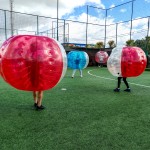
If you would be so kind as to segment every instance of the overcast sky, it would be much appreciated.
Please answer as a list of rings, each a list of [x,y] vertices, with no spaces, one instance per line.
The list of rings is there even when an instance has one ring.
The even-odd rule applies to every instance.
[[[107,24],[111,24],[122,21],[129,20],[131,19],[131,3],[118,7],[114,9],[115,6],[130,1],[128,0],[59,0],[59,18],[66,19],[76,20],[81,21],[86,21],[87,17],[86,12],[86,5],[94,6],[105,9],[106,8],[112,8],[107,13],[108,17],[107,20]],[[57,18],[57,0],[13,0],[13,9],[14,11],[26,13],[38,15],[52,17]],[[70,42],[85,43],[85,36],[86,28],[85,24],[80,24],[68,22],[69,23],[70,37]],[[133,18],[144,17],[150,15],[150,0],[135,0],[134,3],[134,11]],[[88,28],[88,43],[94,43],[104,38],[104,27],[101,27],[89,25]],[[105,12],[104,10],[96,9],[89,7],[89,22],[92,23],[104,24],[104,20]],[[133,38],[141,38],[147,35],[146,31],[142,33],[136,33],[140,29],[138,28],[146,30],[147,28],[147,18],[142,20],[138,20],[133,22],[133,31],[137,34],[133,34]],[[33,30],[37,27],[33,27],[33,19],[27,20],[24,18],[17,18],[13,18],[16,23],[17,28],[21,27],[23,29]],[[130,22],[125,24],[118,24],[118,34],[125,34],[130,32]],[[116,39],[110,37],[116,35],[116,26],[107,27],[107,36],[114,40]],[[10,10],[9,0],[0,0],[0,9]],[[40,22],[40,30],[45,30],[52,25],[49,21],[43,22],[45,23]],[[119,42],[124,41],[129,39],[129,35],[122,37],[117,38]],[[2,20],[1,18],[0,24]]]
[[[29,13],[33,13],[38,15],[42,15],[52,17],[57,17],[56,11],[57,5],[57,0],[13,0],[14,11]],[[59,17],[60,17],[66,14],[72,13],[74,10],[74,8],[76,8],[80,6],[84,6],[86,4],[93,4],[100,7],[104,7],[104,6],[101,2],[101,0],[58,0],[59,2]],[[3,9],[10,10],[9,0],[0,0],[0,8]]]

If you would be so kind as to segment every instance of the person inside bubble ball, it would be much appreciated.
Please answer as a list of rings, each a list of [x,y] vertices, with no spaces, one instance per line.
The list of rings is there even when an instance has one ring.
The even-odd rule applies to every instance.
[[[99,60],[99,64],[98,67],[103,67],[104,56],[100,56]]]
[[[118,77],[118,83],[117,88],[114,89],[115,92],[120,92],[121,79],[123,78],[123,80],[127,88],[123,91],[130,92],[131,90],[128,83],[126,79],[126,77]]]
[[[46,108],[42,105],[43,94],[43,91],[33,91],[34,105],[34,106],[36,109],[37,110],[42,110]]]
[[[77,69],[74,69],[72,74],[72,78],[74,78],[75,73]],[[82,72],[81,68],[80,70],[79,68],[80,76],[81,77],[83,77]]]
[[[79,68],[80,58],[78,56],[76,60],[75,59],[76,68]],[[74,69],[72,75],[72,77],[73,79],[76,72],[77,69]],[[83,77],[82,73],[82,69],[79,69],[80,75],[80,77]]]

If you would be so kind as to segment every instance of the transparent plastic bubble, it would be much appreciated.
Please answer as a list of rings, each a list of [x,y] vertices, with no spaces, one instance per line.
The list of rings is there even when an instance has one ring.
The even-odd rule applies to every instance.
[[[68,62],[68,67],[72,69],[82,69],[86,68],[89,62],[89,57],[87,53],[82,51],[73,51],[69,52],[67,56]]]
[[[128,46],[124,47],[116,47],[113,49],[111,54],[108,59],[107,63],[107,67],[111,74],[118,77],[135,77],[140,75],[141,74],[142,74],[146,67],[147,61],[147,59],[145,53],[141,48],[137,47],[131,47]]]
[[[65,73],[67,68],[67,60],[65,51],[63,47],[56,41],[54,39],[42,36],[24,35],[13,36],[10,40],[9,38],[1,47],[0,50],[0,55],[3,55],[2,56],[0,60],[0,68],[1,74],[5,81],[14,87],[21,90],[34,91],[46,90],[52,88],[61,80]]]

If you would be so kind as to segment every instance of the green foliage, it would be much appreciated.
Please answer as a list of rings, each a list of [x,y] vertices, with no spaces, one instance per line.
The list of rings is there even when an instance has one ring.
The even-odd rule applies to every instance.
[[[150,37],[146,37],[146,49],[144,50],[148,51],[149,55],[150,53]]]
[[[129,40],[127,41],[126,42],[126,46],[134,46],[134,40]]]
[[[137,41],[131,40],[126,41],[126,45],[129,46],[135,46],[139,47],[144,50],[146,54],[150,53],[150,37],[149,36],[145,36],[147,37],[140,39],[135,40]]]
[[[107,42],[109,43],[108,44],[110,48],[114,48],[116,46],[115,41],[111,40]]]
[[[94,48],[96,46],[93,44],[87,44],[87,48]]]
[[[97,42],[95,46],[95,48],[103,48],[104,47],[104,43],[100,41],[101,42]]]

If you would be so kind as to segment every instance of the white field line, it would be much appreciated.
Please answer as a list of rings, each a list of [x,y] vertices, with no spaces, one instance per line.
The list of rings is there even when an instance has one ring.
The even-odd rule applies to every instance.
[[[88,74],[95,77],[104,79],[109,80],[115,80],[116,82],[116,79],[108,78],[100,76],[95,75],[89,72],[93,71],[94,70],[90,70],[89,69]],[[128,82],[128,83],[139,86],[143,87],[147,87],[150,88],[150,86],[139,84],[134,83],[130,82]]]

